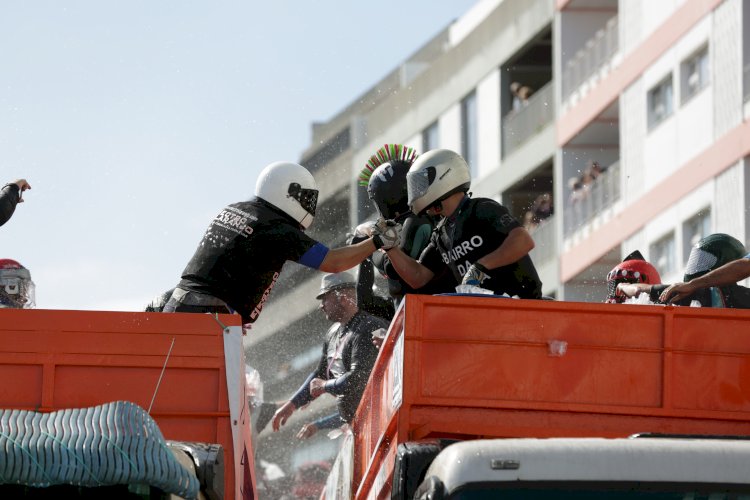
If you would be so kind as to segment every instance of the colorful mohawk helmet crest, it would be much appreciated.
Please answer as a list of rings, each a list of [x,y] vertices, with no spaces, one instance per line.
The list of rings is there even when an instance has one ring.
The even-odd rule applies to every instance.
[[[736,260],[745,256],[747,253],[745,246],[737,239],[729,235],[722,233],[714,233],[703,238],[694,245],[689,256],[684,275],[683,281],[687,282],[722,266],[729,262]]]
[[[367,187],[368,196],[375,204],[380,215],[386,219],[393,219],[408,212],[406,174],[418,155],[414,149],[398,144],[386,144],[371,156],[358,178],[359,185]]]
[[[613,268],[607,275],[607,280],[608,294],[605,303],[621,303],[625,300],[625,296],[618,296],[616,292],[618,283],[632,283],[661,284],[661,279],[659,274],[654,266],[645,260],[640,252],[636,250],[624,258],[622,262]]]

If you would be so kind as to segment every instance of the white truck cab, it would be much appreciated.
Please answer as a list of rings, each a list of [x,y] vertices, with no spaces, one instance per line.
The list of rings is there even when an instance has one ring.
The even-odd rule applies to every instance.
[[[533,499],[564,498],[588,499],[603,498],[627,499],[631,498],[666,499],[750,499],[750,439],[736,438],[653,438],[561,438],[539,439],[529,438],[461,441],[448,446],[431,463],[414,498],[436,500],[515,498]]]

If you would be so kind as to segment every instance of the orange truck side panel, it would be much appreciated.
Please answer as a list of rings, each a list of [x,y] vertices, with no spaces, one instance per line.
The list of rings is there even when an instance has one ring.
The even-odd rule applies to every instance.
[[[93,406],[116,400],[132,401],[148,410],[173,339],[174,343],[151,412],[166,439],[173,440],[218,443],[224,447],[225,498],[232,498],[234,490],[233,448],[224,356],[223,329],[215,319],[205,314],[178,314],[0,309],[0,408],[46,411]],[[218,319],[224,326],[240,326],[239,316],[220,315]]]
[[[471,297],[409,295],[397,314],[374,369],[352,426],[355,438],[353,490],[358,498],[382,497],[382,464],[398,443],[429,437],[618,437],[640,432],[750,435],[750,311],[719,309],[579,303]],[[399,380],[394,354],[400,332],[403,336],[403,378]],[[402,386],[401,406],[393,404],[394,387]],[[564,352],[556,351],[554,346],[564,346]]]

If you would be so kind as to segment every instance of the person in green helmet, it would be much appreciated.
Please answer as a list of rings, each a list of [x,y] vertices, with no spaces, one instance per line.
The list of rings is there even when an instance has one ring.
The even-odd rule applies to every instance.
[[[682,284],[640,285],[622,284],[617,286],[625,295],[633,296],[646,292],[654,303],[665,303],[677,305],[690,305],[695,300],[705,307],[750,308],[750,290],[727,278],[735,275],[735,262],[739,259],[747,260],[749,256],[744,245],[734,237],[723,233],[716,233],[705,237],[698,241],[692,249],[686,267]],[[731,264],[730,273],[718,270]]]
[[[736,283],[750,277],[750,253],[742,257],[725,263],[707,272],[688,277],[686,276],[685,282],[677,283],[668,286],[660,295],[660,301],[666,303],[679,302],[705,289],[717,288],[723,291],[724,296],[729,300],[732,305],[727,307],[744,308],[750,308],[750,289]]]

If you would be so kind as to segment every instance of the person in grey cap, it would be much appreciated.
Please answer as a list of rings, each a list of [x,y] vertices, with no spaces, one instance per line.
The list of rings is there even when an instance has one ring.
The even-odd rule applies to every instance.
[[[355,413],[378,353],[371,336],[372,332],[380,328],[388,328],[388,321],[359,310],[357,306],[356,281],[353,275],[348,272],[326,274],[322,279],[320,291],[316,298],[321,301],[320,308],[329,320],[335,322],[327,332],[320,361],[316,369],[307,378],[292,398],[281,406],[276,412],[272,421],[273,430],[278,431],[296,409],[300,408],[326,392],[338,398],[338,409],[337,413],[307,424],[298,432],[297,437],[303,439],[311,436],[320,429],[335,428],[351,421]]]

